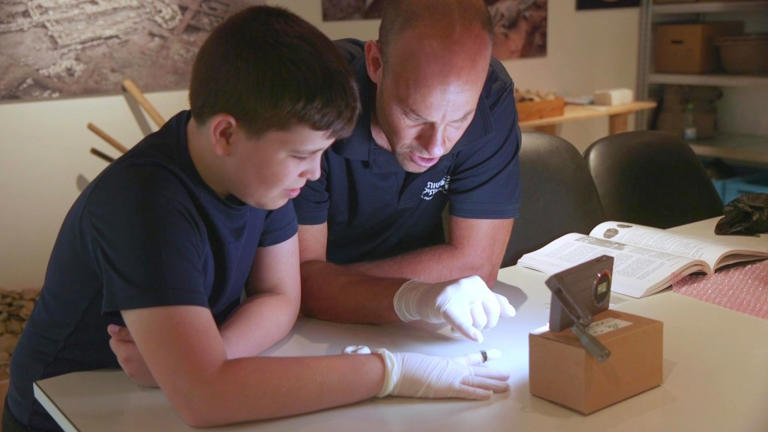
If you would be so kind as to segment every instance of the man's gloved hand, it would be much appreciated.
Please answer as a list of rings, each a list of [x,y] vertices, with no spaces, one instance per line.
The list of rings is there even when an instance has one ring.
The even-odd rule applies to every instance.
[[[496,326],[500,316],[510,317],[515,315],[515,311],[506,298],[491,291],[479,276],[471,276],[456,280],[438,283],[427,283],[411,280],[402,285],[396,293],[393,300],[395,312],[403,322],[421,320],[432,323],[447,323],[468,339],[480,342],[483,338],[480,330]]]
[[[428,398],[460,398],[482,400],[490,398],[493,393],[505,392],[509,390],[508,373],[494,369],[472,365],[484,362],[488,356],[477,356],[473,355],[451,358],[440,357],[408,352],[404,353],[393,353],[385,349],[377,349],[373,352],[381,355],[385,363],[385,380],[378,397],[394,396]],[[346,354],[367,354],[372,352],[367,346],[356,346],[345,349]],[[497,354],[493,357],[501,356],[499,350],[492,350]]]

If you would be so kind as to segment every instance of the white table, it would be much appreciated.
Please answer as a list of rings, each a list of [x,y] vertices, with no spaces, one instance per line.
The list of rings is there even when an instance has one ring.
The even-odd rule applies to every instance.
[[[503,320],[497,327],[487,332],[482,348],[500,348],[504,354],[494,365],[511,371],[511,391],[486,402],[472,402],[455,400],[437,401],[397,398],[377,399],[345,407],[283,419],[237,425],[213,430],[240,431],[389,431],[393,430],[446,431],[641,431],[768,431],[768,321],[726,309],[667,291],[639,300],[615,295],[616,309],[664,321],[664,381],[662,386],[587,416],[582,415],[530,395],[528,384],[528,332],[547,323],[550,294],[544,284],[545,275],[524,268],[510,267],[500,271],[497,291],[508,296],[519,312],[515,318]],[[159,390],[137,388],[121,371],[94,371],[69,374],[40,381],[35,384],[35,395],[66,430],[93,431],[194,431],[182,423]],[[302,318],[286,338],[270,351],[269,355],[285,356],[315,354],[337,354],[345,345],[365,343],[369,345],[441,355],[457,355],[481,349],[475,344],[402,326],[370,326],[337,324]],[[698,232],[713,226],[712,220],[679,229],[684,232]]]

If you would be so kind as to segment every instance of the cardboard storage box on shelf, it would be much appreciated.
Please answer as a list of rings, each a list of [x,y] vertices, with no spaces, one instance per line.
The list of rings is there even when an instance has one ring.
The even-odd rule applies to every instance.
[[[687,104],[692,103],[696,106],[703,107],[710,107],[715,110],[716,103],[722,98],[723,93],[721,88],[712,86],[698,86],[676,85],[665,85],[663,89],[663,107],[666,109],[680,107],[684,108]]]
[[[716,103],[722,96],[722,91],[719,87],[701,86],[685,86],[669,85],[664,87],[662,102],[655,124],[655,129],[672,133],[678,136],[683,136],[684,129],[688,127],[687,110],[688,103],[693,105],[693,122],[696,129],[696,139],[708,138],[714,136],[717,130],[717,116]]]
[[[533,395],[543,398],[585,414],[591,413],[658,386],[662,384],[663,338],[663,322],[623,312],[609,310],[594,316],[592,327],[601,325],[606,329],[617,328],[595,336],[611,351],[611,356],[604,362],[600,362],[582,347],[577,336],[569,329],[558,332],[533,333],[529,335],[529,368],[530,390]]]
[[[665,131],[673,134],[677,136],[682,136],[687,125],[687,113],[683,110],[679,111],[661,111],[656,121],[656,130]],[[710,111],[694,111],[693,118],[693,124],[696,129],[696,139],[710,138],[714,136],[717,130],[716,112]]]
[[[717,47],[721,64],[724,70],[729,73],[740,74],[768,74],[768,33],[761,34],[747,34],[739,36],[727,36],[719,37],[715,43]]]
[[[559,97],[554,99],[548,100],[535,101],[517,102],[516,105],[518,113],[518,121],[526,121],[539,119],[549,117],[561,116],[564,114],[565,100]]]
[[[737,35],[743,32],[744,22],[717,22],[693,24],[670,24],[658,25],[656,29],[655,54],[655,72],[680,73],[706,73],[715,71],[718,67],[718,62],[715,39],[719,37]]]

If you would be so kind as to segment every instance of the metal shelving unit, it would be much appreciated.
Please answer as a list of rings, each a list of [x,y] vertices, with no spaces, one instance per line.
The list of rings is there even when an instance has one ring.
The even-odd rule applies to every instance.
[[[715,86],[728,87],[761,86],[768,86],[768,76],[731,75],[725,74],[709,74],[705,75],[699,74],[681,74],[659,73],[651,73],[647,75],[647,84],[667,84],[690,85]],[[647,98],[647,93],[644,98]]]
[[[699,0],[699,2],[690,3],[668,4],[653,4],[653,13],[658,14],[675,14],[698,13],[713,13],[763,11],[768,7],[768,1],[749,1],[729,2],[703,1]]]
[[[655,23],[700,20],[704,15],[715,14],[748,13],[758,12],[768,14],[768,0],[752,1],[719,1],[670,4],[654,4],[652,0],[642,0],[641,5],[640,21],[637,98],[645,100],[650,99],[649,88],[653,85],[665,84],[674,85],[693,85],[727,87],[768,87],[768,76],[761,76],[718,74],[689,74],[655,73],[653,69],[653,27]],[[696,141],[691,146],[697,154],[707,157],[716,157],[754,165],[768,166],[768,137],[756,136],[744,134],[720,133],[714,138]],[[637,125],[647,125],[648,112],[638,112],[636,120]]]
[[[763,137],[751,135],[737,134],[721,133],[712,138],[697,140],[690,143],[691,147],[697,155],[703,157],[723,159],[729,161],[736,162],[741,165],[748,165],[762,167],[768,167],[768,137]]]

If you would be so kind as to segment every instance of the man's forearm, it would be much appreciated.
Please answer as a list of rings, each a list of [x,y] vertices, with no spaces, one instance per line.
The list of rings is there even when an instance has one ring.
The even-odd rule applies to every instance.
[[[393,308],[393,296],[406,279],[374,276],[366,274],[348,267],[321,261],[308,261],[301,264],[302,290],[302,311],[305,315],[338,322],[359,323],[374,323],[378,324],[400,322]]]
[[[478,274],[490,287],[495,283],[501,258],[499,256],[499,262],[484,262],[479,254],[468,253],[450,244],[442,244],[409,252],[404,254],[380,260],[363,262],[351,264],[346,267],[374,276],[387,277],[401,277],[409,279],[416,279],[426,282],[437,282],[455,279]]]

